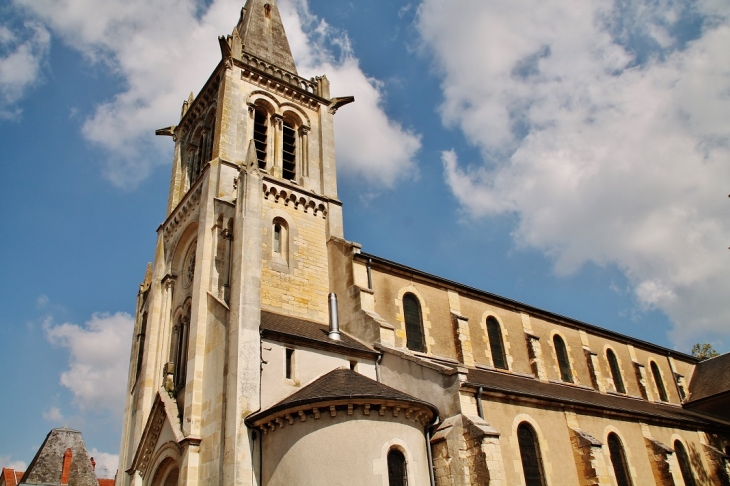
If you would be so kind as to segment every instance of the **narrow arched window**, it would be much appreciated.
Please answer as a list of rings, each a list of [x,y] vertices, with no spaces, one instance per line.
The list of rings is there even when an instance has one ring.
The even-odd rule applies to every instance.
[[[256,153],[256,155],[260,169],[266,169],[267,161],[267,147],[268,137],[267,133],[268,127],[267,118],[267,114],[264,110],[256,108],[254,114],[254,142]]]
[[[518,441],[523,472],[526,486],[545,486],[544,474],[541,455],[536,433],[530,424],[523,422],[518,427],[517,431]]]
[[[420,303],[414,294],[408,293],[403,296],[403,306],[406,330],[407,344],[407,348],[414,351],[423,352],[425,351],[422,320]]]
[[[667,402],[668,400],[667,392],[662,379],[660,371],[656,363],[653,360],[651,363],[651,369],[652,373],[661,401]]]
[[[287,222],[283,219],[278,217],[273,221],[272,236],[272,247],[273,257],[277,259],[282,259],[288,263],[289,259],[289,231]]]
[[[294,126],[288,121],[284,121],[283,126],[283,143],[282,166],[282,175],[285,180],[294,180],[296,177],[296,133]]]
[[[686,486],[696,486],[696,483],[687,451],[681,441],[675,439],[674,446],[682,477]]]
[[[562,381],[573,383],[573,378],[566,346],[562,338],[556,334],[553,339],[554,345]]]
[[[176,337],[175,363],[174,380],[176,392],[186,385],[186,371],[188,355],[188,348],[190,321],[190,309],[188,313],[179,320],[177,325],[178,333]]]
[[[620,439],[617,434],[611,432],[608,436],[608,442],[610,458],[616,478],[617,486],[630,486],[632,485],[628,469],[628,466],[623,446]]]
[[[609,364],[610,369],[615,389],[619,393],[626,393],[626,391],[622,378],[617,358],[613,350],[609,349],[606,352],[606,357]]]
[[[275,253],[281,254],[282,250],[282,244],[281,240],[282,234],[282,228],[280,223],[276,223],[274,226],[274,240],[273,249]]]
[[[406,461],[405,457],[401,451],[397,449],[391,449],[388,453],[387,457],[389,486],[407,486],[408,483],[407,478],[407,474]]]
[[[495,318],[491,316],[487,318],[487,331],[492,359],[494,367],[500,369],[508,369],[501,330],[501,327]]]

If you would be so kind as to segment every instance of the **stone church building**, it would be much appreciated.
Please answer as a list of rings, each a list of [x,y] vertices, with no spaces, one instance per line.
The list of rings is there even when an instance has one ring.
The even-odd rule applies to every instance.
[[[248,0],[232,35],[219,38],[221,60],[197,96],[184,101],[178,125],[156,131],[175,142],[166,218],[159,228],[155,256],[139,290],[117,482],[118,486],[227,485],[275,486],[568,485],[728,485],[730,359],[727,355],[700,363],[691,356],[475,289],[369,254],[344,236],[342,204],[337,193],[334,117],[353,97],[333,97],[325,75],[307,80],[298,75],[275,0]]]

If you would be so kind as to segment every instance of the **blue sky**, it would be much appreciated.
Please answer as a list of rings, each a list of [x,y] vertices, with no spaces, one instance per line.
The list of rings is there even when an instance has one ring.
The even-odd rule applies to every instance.
[[[301,75],[329,75],[335,96],[355,95],[357,102],[339,111],[336,120],[340,196],[344,203],[346,238],[361,243],[365,251],[532,305],[688,353],[694,342],[711,342],[719,351],[730,351],[729,255],[730,90],[730,7],[726,1],[602,1],[446,2],[437,0],[374,2],[278,1]],[[51,427],[66,425],[80,429],[101,466],[113,469],[118,447],[136,289],[153,254],[156,228],[164,218],[172,148],[169,138],[154,138],[154,129],[176,123],[182,101],[200,88],[219,58],[216,36],[229,33],[238,19],[241,1],[162,0],[158,1],[13,0],[0,3],[0,141],[3,176],[0,180],[2,292],[0,382],[5,393],[0,412],[7,418],[0,434],[0,466],[25,467]]]

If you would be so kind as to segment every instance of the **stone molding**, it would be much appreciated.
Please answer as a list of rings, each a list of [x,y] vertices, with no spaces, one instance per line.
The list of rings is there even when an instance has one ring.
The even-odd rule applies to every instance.
[[[325,204],[317,200],[309,194],[306,194],[302,191],[297,191],[286,188],[268,181],[263,183],[263,193],[264,199],[272,200],[276,203],[282,202],[286,206],[292,205],[297,210],[301,208],[304,213],[310,213],[315,216],[320,215],[325,220],[328,212]]]

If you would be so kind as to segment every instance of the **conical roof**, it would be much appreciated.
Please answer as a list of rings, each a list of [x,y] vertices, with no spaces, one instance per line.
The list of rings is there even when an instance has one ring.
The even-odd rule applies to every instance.
[[[237,33],[241,40],[243,51],[284,70],[297,74],[296,68],[288,41],[275,0],[247,0],[241,14],[241,18],[236,28]]]

